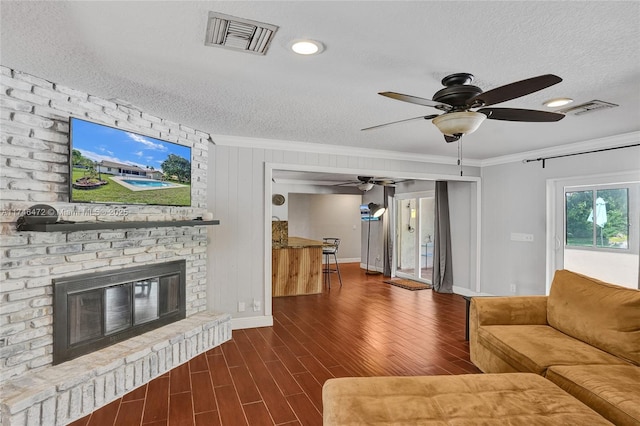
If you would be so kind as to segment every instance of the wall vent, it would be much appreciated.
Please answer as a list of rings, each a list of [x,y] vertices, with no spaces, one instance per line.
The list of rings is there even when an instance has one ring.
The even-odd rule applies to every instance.
[[[242,51],[261,55],[265,55],[268,48],[278,27],[274,25],[259,22],[214,12],[209,12],[208,22],[205,43],[208,46],[221,47],[229,49]]]
[[[582,104],[559,110],[557,111],[566,114],[580,115],[604,109],[614,108],[620,105],[611,103],[598,100],[593,100]]]

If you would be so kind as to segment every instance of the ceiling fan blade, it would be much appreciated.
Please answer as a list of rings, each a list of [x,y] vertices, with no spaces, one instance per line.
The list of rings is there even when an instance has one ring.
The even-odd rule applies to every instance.
[[[378,180],[372,180],[371,182],[375,184],[376,185],[384,186],[395,187],[395,184],[396,182],[390,179],[382,179]]]
[[[432,107],[446,111],[450,110],[454,107],[448,104],[414,96],[402,94],[394,92],[379,92],[380,95],[388,97],[394,99],[415,104]]]
[[[487,106],[492,105],[514,99],[543,89],[558,83],[563,79],[553,74],[547,74],[519,81],[495,88],[491,90],[481,93],[470,99],[467,103],[470,107]]]
[[[504,108],[482,108],[477,111],[486,115],[488,119],[508,121],[533,122],[554,122],[562,119],[566,116],[560,113],[526,109]]]
[[[361,129],[361,131],[369,130],[373,129],[403,122],[421,119],[429,120],[434,118],[438,116],[438,114],[433,114],[435,115],[430,115],[411,118],[387,123],[379,125],[369,127]]]

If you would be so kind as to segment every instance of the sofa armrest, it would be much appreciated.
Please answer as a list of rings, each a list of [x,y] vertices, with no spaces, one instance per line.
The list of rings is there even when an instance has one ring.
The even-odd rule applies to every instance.
[[[483,345],[479,336],[481,327],[496,325],[547,325],[547,296],[510,296],[506,297],[473,297],[470,304],[469,317],[469,338],[470,358],[473,363],[485,373],[502,373],[519,371],[494,354],[492,350],[487,348]]]
[[[470,312],[470,321],[478,326],[487,325],[547,325],[547,296],[507,296],[505,297],[473,297],[471,301]]]

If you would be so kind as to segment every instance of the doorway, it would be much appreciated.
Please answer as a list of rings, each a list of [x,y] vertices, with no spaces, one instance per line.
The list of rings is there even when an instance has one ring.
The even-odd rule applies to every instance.
[[[434,214],[435,198],[433,192],[416,194],[403,194],[395,197],[396,227],[396,237],[394,259],[394,276],[427,283],[432,283],[434,236]]]

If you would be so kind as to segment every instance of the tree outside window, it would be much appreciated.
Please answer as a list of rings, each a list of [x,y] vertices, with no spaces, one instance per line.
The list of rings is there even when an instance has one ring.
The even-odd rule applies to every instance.
[[[622,249],[628,249],[629,224],[628,219],[628,188],[618,188],[616,189],[606,189],[574,191],[565,193],[565,207],[566,232],[565,241],[566,246]]]

